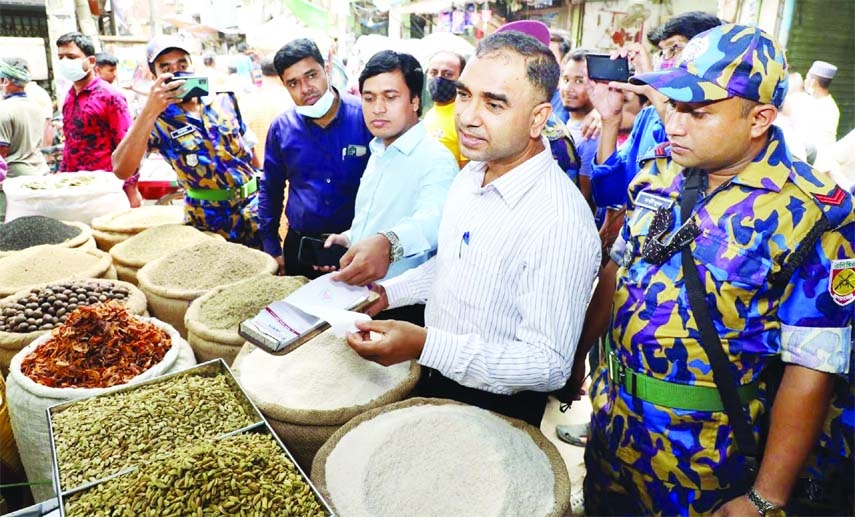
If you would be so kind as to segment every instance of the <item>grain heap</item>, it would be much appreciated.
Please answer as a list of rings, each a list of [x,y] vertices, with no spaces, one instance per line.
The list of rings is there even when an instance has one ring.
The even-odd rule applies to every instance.
[[[183,207],[179,205],[146,205],[136,208],[126,209],[110,213],[93,219],[92,224],[93,234],[100,250],[108,251],[117,244],[149,228],[170,224],[182,224],[184,220]]]
[[[252,433],[234,436],[218,441],[206,441],[178,451],[162,461],[144,465],[139,470],[112,480],[69,498],[65,515],[86,517],[98,514],[121,515],[274,515],[311,517],[327,515],[311,489],[270,435]]]
[[[221,236],[202,232],[195,228],[190,226],[175,224],[168,224],[150,228],[143,231],[114,246],[110,250],[119,279],[136,284],[138,269],[155,260],[180,249],[211,239],[223,240]]]
[[[139,283],[149,302],[149,309],[157,317],[175,326],[181,334],[186,336],[184,317],[190,302],[203,295],[215,287],[232,284],[243,279],[264,273],[271,275],[278,269],[277,261],[267,254],[238,244],[216,241],[212,239],[173,252],[148,264],[139,270],[137,276]]]
[[[189,375],[176,377],[167,381],[105,396],[91,398],[75,404],[53,416],[54,432],[61,486],[64,491],[87,482],[105,477],[129,467],[169,455],[177,448],[201,439],[211,438],[243,428],[255,422],[255,417],[243,406],[230,387],[223,374],[212,376]]]
[[[426,404],[397,408],[383,408],[350,422],[326,444],[316,459],[313,477],[323,493],[328,493],[334,509],[343,516],[364,517],[380,515],[442,517],[461,515],[498,516],[542,516],[560,514],[560,509],[556,510],[556,478],[551,461],[529,433],[512,425],[509,421],[479,408],[454,403],[450,404]],[[569,480],[566,495],[569,501]]]
[[[109,255],[98,250],[92,249],[67,248],[56,245],[41,245],[14,252],[0,259],[0,297],[8,296],[29,286],[72,279],[93,278],[117,278]]]
[[[25,216],[4,224],[0,225],[0,251],[16,251],[43,244],[59,244],[69,240],[81,233],[81,227],[70,225],[54,219],[42,216]]]

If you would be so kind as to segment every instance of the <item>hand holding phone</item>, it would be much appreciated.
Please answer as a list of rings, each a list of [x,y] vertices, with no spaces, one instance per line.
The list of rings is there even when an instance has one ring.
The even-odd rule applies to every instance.
[[[185,102],[193,98],[207,96],[209,93],[209,84],[208,77],[187,75],[180,75],[166,81],[167,83],[173,80],[181,80],[185,82],[180,88],[182,95],[182,102]]]
[[[626,57],[618,57],[613,59],[607,54],[586,54],[586,59],[587,71],[589,79],[593,81],[603,81],[628,82],[630,76],[628,61]]]
[[[347,252],[348,248],[344,246],[333,244],[328,248],[324,247],[325,240],[305,236],[301,238],[300,245],[298,252],[298,258],[299,262],[306,265],[315,266],[339,267],[342,256]]]

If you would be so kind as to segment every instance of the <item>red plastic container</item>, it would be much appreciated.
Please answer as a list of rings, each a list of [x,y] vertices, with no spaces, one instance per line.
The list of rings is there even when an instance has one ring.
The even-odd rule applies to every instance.
[[[156,200],[166,195],[174,192],[178,190],[177,181],[140,181],[138,184],[138,188],[143,199],[150,200]]]

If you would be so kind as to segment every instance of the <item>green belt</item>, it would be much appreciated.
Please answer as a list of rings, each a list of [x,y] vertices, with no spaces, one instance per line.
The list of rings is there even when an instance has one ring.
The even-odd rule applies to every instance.
[[[209,201],[228,201],[245,199],[258,190],[258,177],[254,177],[239,187],[228,189],[186,189],[184,194],[193,199]]]
[[[684,384],[667,381],[636,372],[622,364],[609,343],[607,347],[608,367],[608,377],[614,383],[620,386],[630,395],[660,406],[678,409],[709,412],[724,411],[718,388]],[[743,405],[757,398],[758,386],[758,380],[748,384],[740,386],[737,390]]]

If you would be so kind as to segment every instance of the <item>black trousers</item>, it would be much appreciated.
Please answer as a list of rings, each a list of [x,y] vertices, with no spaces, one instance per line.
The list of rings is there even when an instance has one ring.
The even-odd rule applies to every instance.
[[[463,386],[456,382],[444,376],[434,369],[423,367],[422,377],[416,389],[416,394],[423,397],[442,398],[451,399],[505,415],[514,418],[519,419],[539,428],[548,399],[548,393],[529,391],[524,391],[511,395],[502,395]]]
[[[298,255],[301,238],[304,236],[320,239],[326,239],[324,235],[317,233],[303,233],[289,228],[284,240],[283,247],[283,255],[285,266],[285,274],[289,276],[304,276],[310,279],[315,279],[324,274],[323,272],[315,271],[311,265],[306,265],[299,262]]]

